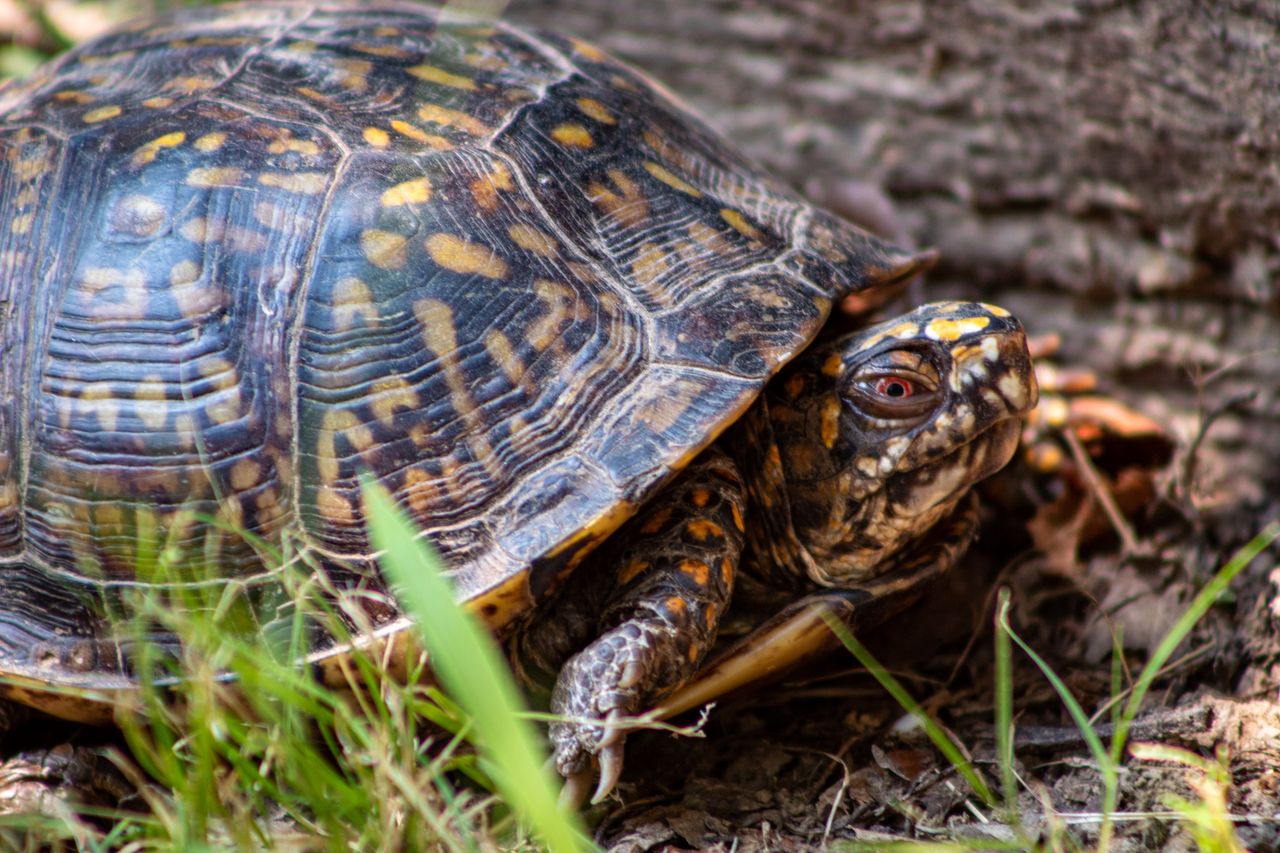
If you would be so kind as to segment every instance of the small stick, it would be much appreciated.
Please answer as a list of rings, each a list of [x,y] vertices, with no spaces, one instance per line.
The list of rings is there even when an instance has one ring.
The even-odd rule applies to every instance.
[[[1062,435],[1091,490],[1099,501],[1112,526],[1120,537],[1125,555],[1130,556],[1141,553],[1142,549],[1133,530],[1116,503],[1110,489],[1100,475],[1072,429],[1068,426],[1062,430]]]

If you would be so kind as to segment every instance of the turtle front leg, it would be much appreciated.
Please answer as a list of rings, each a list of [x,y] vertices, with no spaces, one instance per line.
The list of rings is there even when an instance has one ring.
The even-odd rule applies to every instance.
[[[545,668],[573,625],[591,624],[591,640],[561,666],[550,701],[553,712],[565,718],[549,727],[557,769],[567,780],[565,797],[580,801],[591,781],[593,756],[599,759],[600,780],[592,801],[599,801],[614,787],[621,770],[624,733],[618,720],[649,710],[692,676],[715,640],[719,620],[729,600],[743,544],[744,487],[732,461],[716,449],[707,452],[573,574],[559,601],[572,615],[553,610],[523,642],[522,655],[541,659]]]

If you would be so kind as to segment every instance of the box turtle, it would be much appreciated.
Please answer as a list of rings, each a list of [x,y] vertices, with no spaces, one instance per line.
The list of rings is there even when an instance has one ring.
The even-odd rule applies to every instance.
[[[937,303],[861,332],[819,335],[836,299],[916,274],[930,259],[895,250],[813,206],[760,172],[656,84],[579,40],[402,5],[256,3],[157,17],[84,45],[0,93],[0,336],[0,694],[67,719],[106,721],[112,694],[133,689],[133,656],[108,617],[126,589],[155,584],[156,546],[179,582],[232,583],[267,604],[276,576],[254,543],[271,542],[313,562],[361,606],[363,641],[402,645],[408,622],[380,581],[366,536],[359,487],[366,472],[413,515],[445,559],[458,594],[506,640],[522,675],[554,678],[553,707],[568,718],[551,729],[558,767],[578,791],[598,771],[601,795],[617,780],[622,736],[611,720],[661,704],[705,662],[735,582],[779,613],[670,704],[673,710],[781,665],[817,645],[814,617],[797,603],[819,597],[859,625],[898,607],[962,551],[975,522],[968,486],[1006,463],[1036,392],[1021,329],[1005,310],[979,304]],[[309,660],[326,677],[347,647],[319,640]]]

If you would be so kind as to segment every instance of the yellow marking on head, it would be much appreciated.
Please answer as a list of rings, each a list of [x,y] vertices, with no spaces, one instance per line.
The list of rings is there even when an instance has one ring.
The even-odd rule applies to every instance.
[[[340,331],[347,331],[359,324],[365,326],[375,326],[379,318],[368,284],[356,277],[344,277],[335,284],[332,311],[335,327]]]
[[[1011,316],[1011,313],[1002,307],[987,303],[979,303],[983,309],[995,316],[1001,318],[1007,318]]]
[[[486,124],[470,114],[435,104],[429,103],[419,106],[418,116],[424,121],[447,127],[455,127],[473,136],[484,136],[492,132],[491,128]]]
[[[449,72],[443,69],[430,65],[423,64],[406,69],[409,74],[419,79],[435,84],[467,91],[475,91],[477,86],[474,80],[464,76]]]
[[[375,148],[386,148],[390,143],[390,139],[389,135],[385,130],[375,127],[365,127],[362,133],[362,137],[366,143]]]
[[[155,160],[160,150],[175,147],[182,144],[185,140],[186,136],[185,132],[175,131],[158,137],[146,143],[138,148],[131,159],[132,165],[137,166],[149,164]]]
[[[551,237],[544,232],[528,224],[521,223],[513,225],[508,228],[508,234],[515,243],[522,248],[546,258],[555,258],[558,253],[558,245]]]
[[[685,527],[686,532],[697,541],[702,542],[710,538],[714,538],[719,539],[724,537],[724,531],[720,526],[706,519],[695,519],[688,522]]]
[[[720,213],[721,217],[734,229],[746,237],[753,240],[758,240],[762,235],[758,228],[752,224],[739,212],[730,208],[721,208]]]
[[[630,563],[621,569],[617,578],[617,582],[619,586],[624,586],[629,583],[641,574],[650,568],[651,563],[637,560]]]
[[[375,382],[371,389],[370,409],[381,424],[389,428],[393,427],[395,411],[402,409],[412,411],[419,406],[419,398],[405,379],[398,377],[392,377]]]
[[[222,147],[225,143],[227,138],[227,132],[218,131],[205,134],[195,140],[193,144],[196,149],[203,152],[211,152],[216,151]]]
[[[430,180],[426,177],[420,177],[400,183],[385,190],[379,199],[383,207],[391,207],[409,204],[425,204],[432,196],[432,186]]]
[[[408,238],[402,234],[376,229],[369,229],[361,232],[360,239],[362,251],[369,262],[378,268],[390,270],[402,268],[406,262]]]
[[[445,137],[435,134],[430,134],[414,125],[399,119],[393,119],[390,123],[393,130],[410,139],[427,145],[438,150],[447,150],[454,147],[453,142]]]
[[[978,332],[990,325],[990,318],[981,316],[955,320],[951,319],[939,318],[930,321],[925,328],[925,335],[933,340],[946,341],[955,341],[965,335]]]
[[[261,467],[255,460],[244,458],[235,463],[231,470],[229,480],[232,489],[238,492],[246,491],[258,483],[261,475]]]
[[[82,116],[82,120],[87,124],[98,123],[119,116],[122,112],[122,107],[118,105],[107,105],[88,111]]]
[[[288,192],[307,194],[319,194],[324,192],[328,183],[328,175],[323,172],[295,172],[291,173],[277,172],[268,172],[258,175],[258,183],[263,185],[282,189]]]
[[[486,348],[493,360],[506,376],[513,386],[518,386],[524,377],[525,367],[520,361],[506,335],[497,329],[487,332],[484,339]]]
[[[662,507],[650,513],[639,528],[639,533],[649,535],[658,533],[667,522],[672,513],[671,507]]]
[[[580,124],[574,123],[563,123],[552,129],[551,134],[553,139],[564,146],[578,148],[591,148],[595,143],[588,130]]]
[[[593,120],[606,125],[616,125],[616,119],[608,109],[597,100],[587,97],[579,97],[575,103],[579,110]]]
[[[165,383],[160,375],[150,374],[143,378],[135,392],[135,409],[139,418],[148,429],[157,430],[163,427],[168,418],[168,407]]]
[[[111,432],[115,431],[119,415],[119,403],[114,399],[110,384],[105,382],[95,382],[86,385],[80,395],[81,403],[78,410],[95,416],[101,427],[106,431]]]
[[[353,505],[328,484],[318,490],[316,497],[316,506],[323,519],[329,523],[341,526],[348,526],[354,524],[356,520],[356,514]]]
[[[435,263],[444,268],[463,274],[476,274],[493,279],[504,279],[508,274],[508,267],[505,261],[500,258],[490,249],[482,245],[465,241],[453,235],[442,233],[436,233],[427,238],[425,245]]]
[[[644,161],[643,166],[648,173],[661,182],[679,191],[695,197],[702,197],[701,191],[660,164],[650,161]]]
[[[186,177],[186,184],[193,187],[202,188],[212,188],[228,186],[237,186],[243,177],[244,173],[241,169],[233,167],[199,167],[191,170]]]

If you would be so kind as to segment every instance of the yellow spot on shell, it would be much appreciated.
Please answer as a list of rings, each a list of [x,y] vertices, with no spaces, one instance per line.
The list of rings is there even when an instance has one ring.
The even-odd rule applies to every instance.
[[[175,147],[182,144],[185,140],[186,136],[185,132],[175,131],[156,138],[140,147],[135,153],[131,161],[136,166],[149,164],[155,160],[160,150]]]
[[[393,377],[375,382],[371,389],[372,399],[369,407],[380,423],[389,428],[393,426],[395,412],[400,409],[413,410],[419,406],[419,398],[405,379],[398,377]]]
[[[84,388],[80,395],[81,402],[79,409],[84,412],[94,415],[103,429],[107,431],[114,431],[118,420],[119,408],[113,397],[110,387],[108,383],[91,383]]]
[[[740,507],[736,501],[731,501],[730,506],[735,527],[741,532],[745,532],[745,524]]]
[[[761,232],[753,225],[739,212],[730,208],[722,208],[720,212],[721,217],[733,228],[737,231],[750,239],[756,240],[760,238]]]
[[[520,361],[506,335],[499,330],[492,330],[485,335],[484,341],[486,348],[495,363],[504,373],[513,385],[518,385],[524,377],[525,367]]]
[[[670,171],[660,164],[649,161],[644,161],[643,166],[648,173],[658,180],[671,187],[694,197],[701,197],[701,191]]]
[[[334,304],[332,310],[334,324],[338,331],[348,331],[357,325],[374,326],[380,317],[373,303],[371,291],[365,282],[355,277],[344,277],[335,284],[334,293]]]
[[[390,142],[389,134],[385,130],[375,127],[368,127],[363,130],[362,136],[366,143],[375,148],[386,148]]]
[[[141,102],[143,106],[153,109],[162,109],[171,106],[174,102],[173,98],[160,96],[149,98]]]
[[[955,341],[965,335],[978,332],[990,325],[990,318],[981,316],[955,320],[942,318],[935,319],[929,322],[925,329],[925,335],[934,340],[945,341]]]
[[[337,451],[337,439],[340,435],[358,452],[366,450],[373,445],[373,435],[369,426],[360,422],[354,412],[346,409],[330,409],[324,414],[320,428],[317,433],[316,463],[321,482],[329,486],[337,480],[339,472],[339,459]]]
[[[684,599],[676,596],[671,596],[664,601],[663,606],[667,613],[677,618],[683,616],[687,611],[687,604]]]
[[[376,229],[369,229],[362,232],[360,238],[362,252],[370,263],[382,269],[400,269],[406,262],[407,237],[397,233]]]
[[[53,99],[61,103],[70,103],[80,105],[86,105],[94,101],[94,97],[86,92],[78,90],[65,90],[54,93]]]
[[[145,376],[135,392],[136,412],[138,417],[148,429],[157,430],[164,426],[168,417],[168,408],[166,398],[166,390],[162,377],[153,374]]]
[[[482,136],[491,133],[491,128],[483,122],[469,114],[435,104],[428,103],[419,107],[418,114],[423,121],[449,127],[455,127],[473,136]]]
[[[701,508],[706,506],[709,502],[711,498],[711,493],[708,489],[702,488],[696,488],[690,494],[690,499],[694,506]]]
[[[258,483],[261,475],[261,467],[255,460],[245,458],[232,465],[229,481],[232,489],[239,492],[248,490]]]
[[[196,149],[203,152],[211,152],[219,150],[227,139],[227,133],[220,131],[205,134],[195,140],[193,144]]]
[[[554,258],[558,253],[558,247],[554,240],[544,232],[530,225],[524,224],[518,224],[508,227],[508,234],[515,243],[522,248],[546,258]]]
[[[570,38],[570,41],[576,53],[593,62],[602,62],[606,60],[605,54],[593,45],[575,38]]]
[[[265,186],[275,187],[290,192],[306,194],[318,194],[324,192],[328,182],[328,174],[321,172],[297,172],[291,173],[273,172],[259,174],[258,182]]]
[[[561,144],[569,147],[582,148],[588,148],[593,146],[594,142],[588,130],[580,124],[574,123],[565,123],[557,126],[551,132],[552,138]]]
[[[33,215],[29,213],[15,216],[11,221],[11,230],[14,235],[24,235],[29,233],[34,220]]]
[[[430,199],[432,192],[432,186],[428,178],[420,177],[403,182],[391,187],[383,192],[380,199],[381,204],[386,207],[390,207],[411,204],[421,204],[426,202]]]
[[[426,247],[432,258],[438,265],[452,271],[464,274],[476,274],[493,279],[503,279],[509,274],[507,264],[490,249],[479,244],[468,242],[449,234],[437,233],[427,238]]]
[[[592,119],[600,123],[608,125],[612,125],[616,124],[616,119],[608,109],[597,100],[586,97],[581,97],[576,100],[576,104],[579,110]]]
[[[210,168],[194,168],[187,174],[186,183],[190,186],[201,188],[211,188],[229,186],[237,186],[243,177],[243,172],[240,168],[228,167],[212,167]]]
[[[355,521],[355,511],[353,505],[330,486],[326,485],[317,490],[316,505],[322,517],[329,523],[343,526],[352,525]]]
[[[390,122],[392,129],[410,139],[427,145],[438,150],[446,150],[453,147],[453,143],[446,138],[435,134],[431,134],[405,121],[397,119]]]
[[[503,161],[494,161],[490,172],[475,179],[470,183],[470,191],[477,206],[486,211],[494,211],[498,205],[498,191],[511,191],[514,187],[510,172]]]
[[[108,105],[88,111],[82,116],[82,120],[86,123],[98,123],[119,116],[122,112],[122,107],[118,105]]]
[[[408,73],[417,78],[431,83],[468,91],[474,91],[477,87],[475,82],[470,78],[446,71],[437,67],[425,64],[407,68]]]
[[[829,448],[833,447],[839,435],[839,425],[841,410],[841,404],[838,398],[832,397],[825,400],[820,411],[820,420],[819,427],[821,441],[825,447]]]

